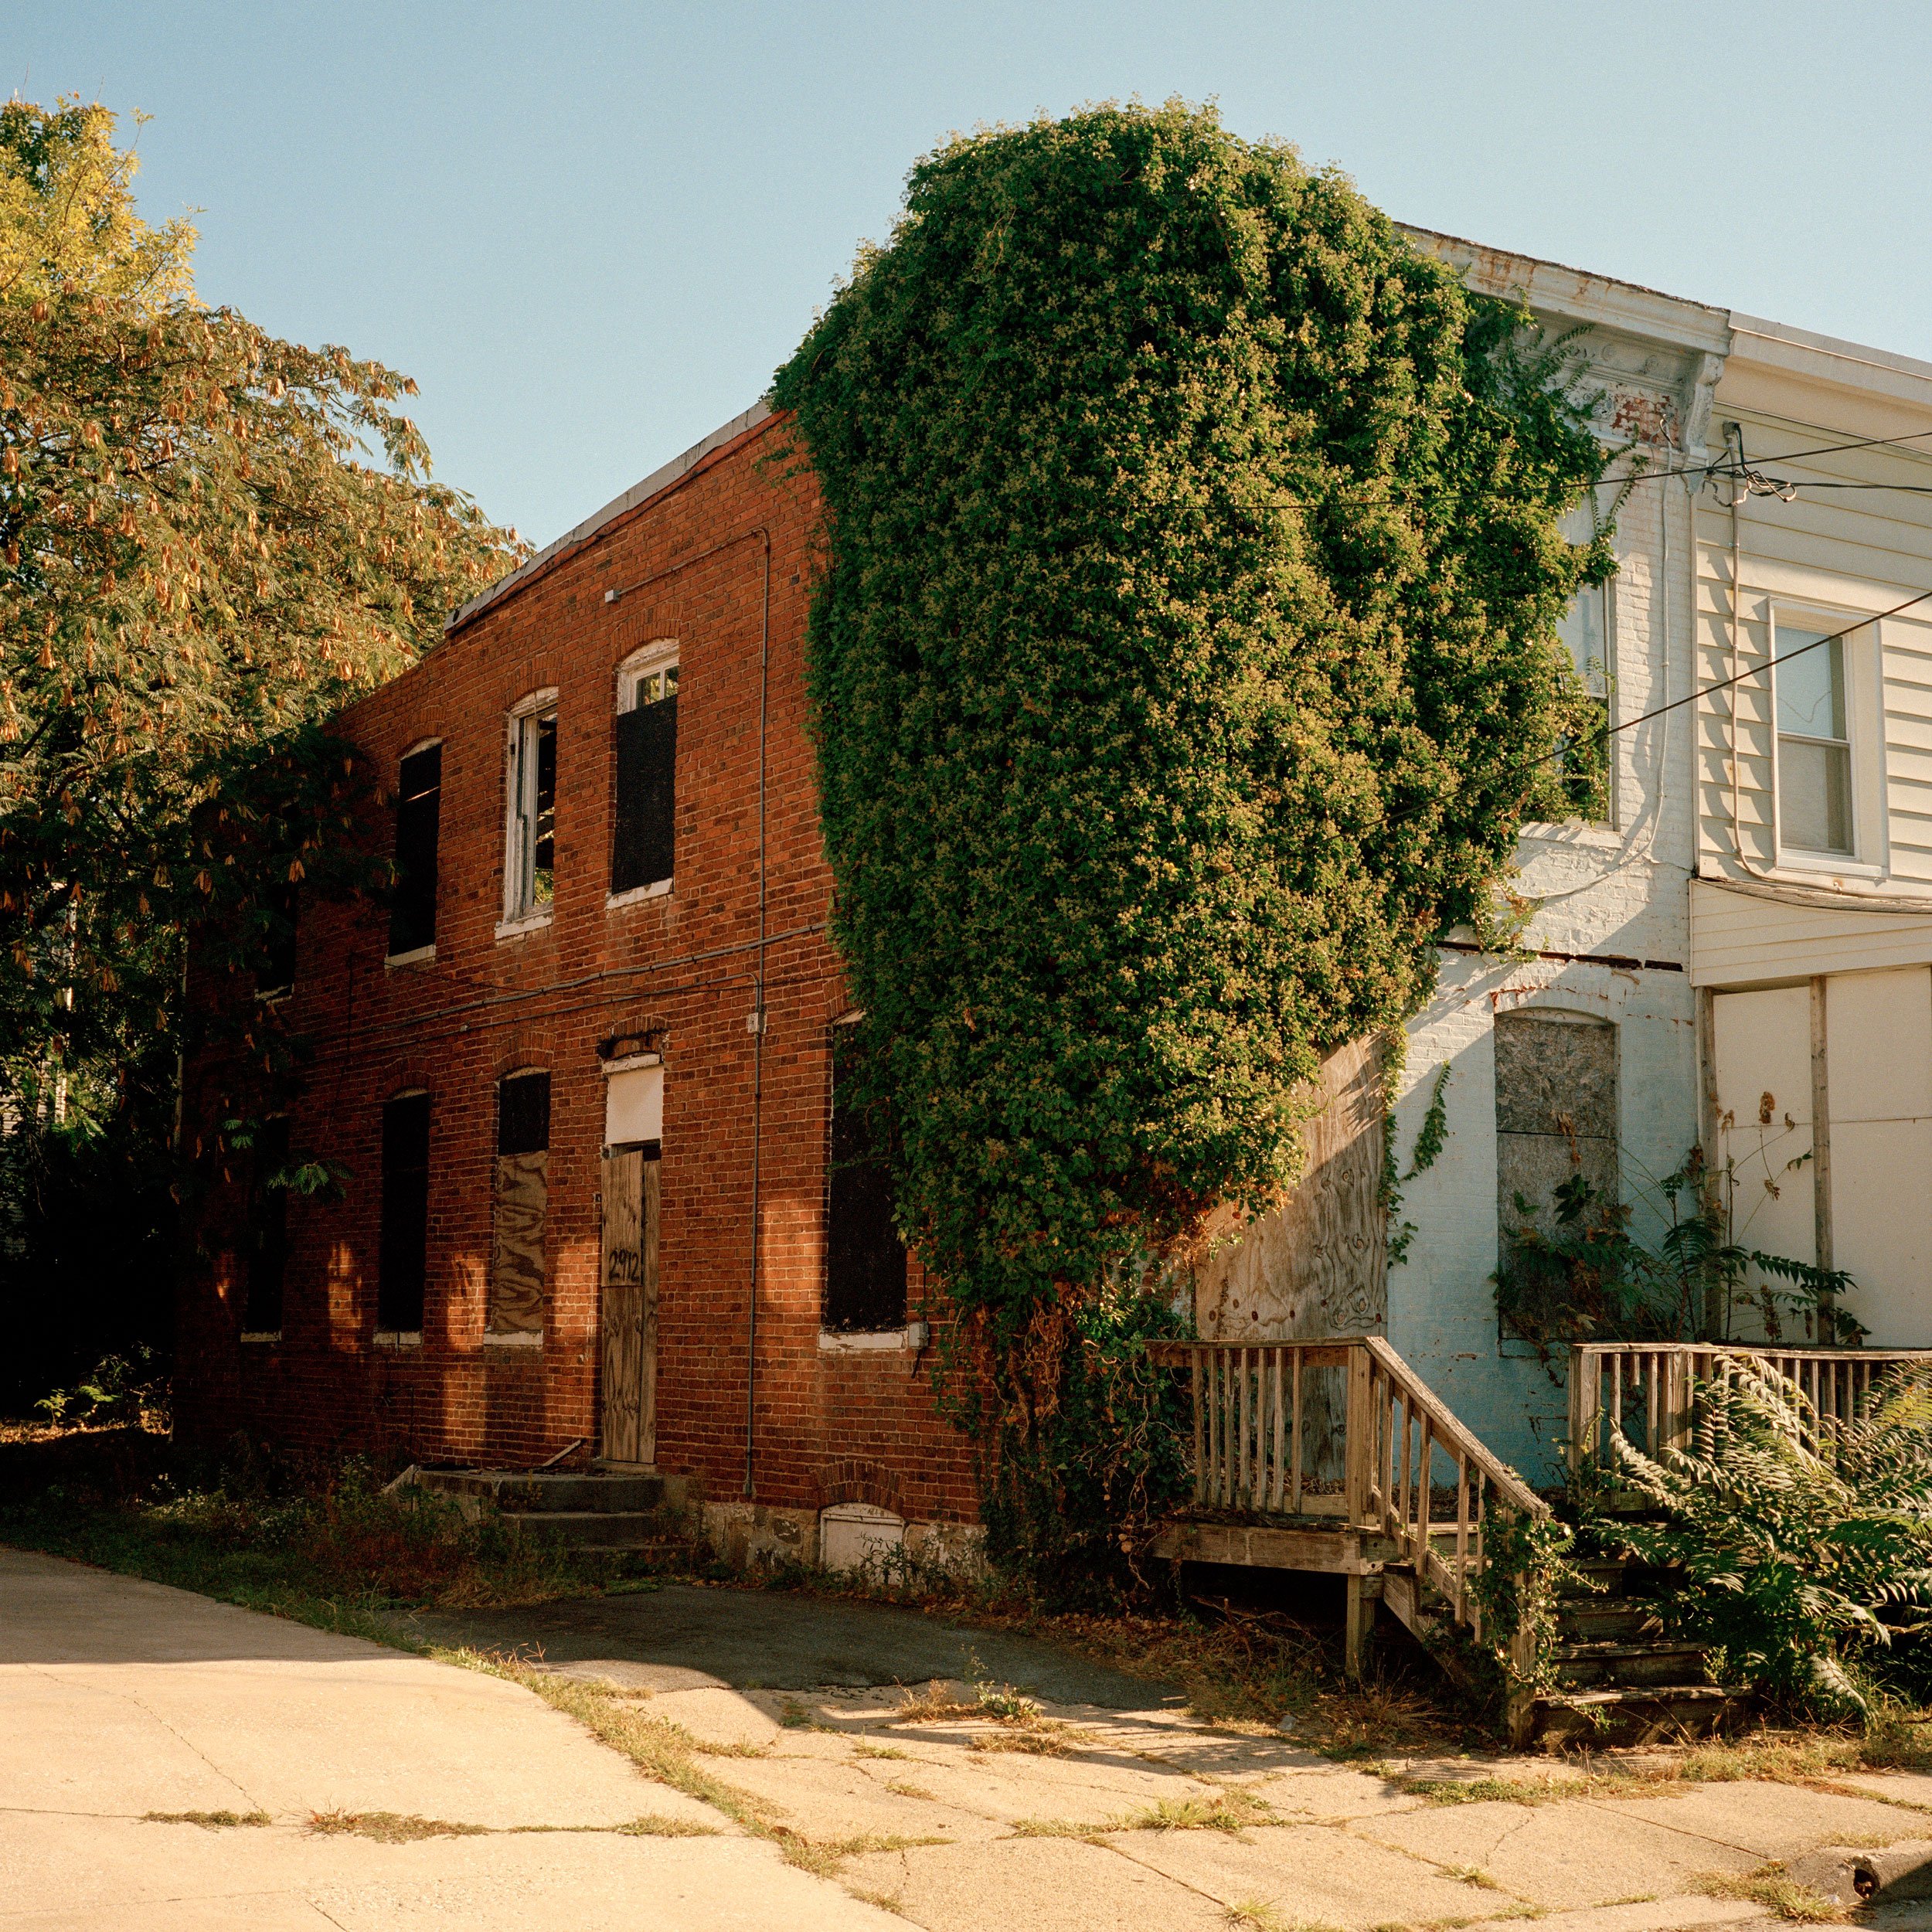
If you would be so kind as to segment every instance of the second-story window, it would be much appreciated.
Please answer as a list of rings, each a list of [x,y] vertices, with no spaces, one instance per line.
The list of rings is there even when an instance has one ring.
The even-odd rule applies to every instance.
[[[669,888],[674,869],[674,821],[679,668],[676,645],[658,642],[636,654],[619,668],[615,729],[616,776],[611,887],[612,895]]]
[[[1842,639],[1778,624],[1775,628],[1774,669],[1777,736],[1779,844],[1805,852],[1849,855],[1853,851],[1851,766]]]
[[[551,690],[533,694],[512,712],[509,739],[504,917],[506,923],[546,917],[553,906],[555,880],[555,817],[558,774],[556,693]]]
[[[413,954],[434,947],[436,936],[441,744],[437,742],[413,750],[400,760],[394,852],[397,877],[392,907],[388,950],[392,958]]]
[[[1616,681],[1609,584],[1606,582],[1583,586],[1574,597],[1558,628],[1592,701],[1589,727],[1583,740],[1563,747],[1566,788],[1576,807],[1577,818],[1613,825],[1617,819],[1610,726],[1613,726]],[[1593,542],[1596,533],[1593,508],[1587,503],[1574,507],[1563,519],[1562,532],[1573,544]]]

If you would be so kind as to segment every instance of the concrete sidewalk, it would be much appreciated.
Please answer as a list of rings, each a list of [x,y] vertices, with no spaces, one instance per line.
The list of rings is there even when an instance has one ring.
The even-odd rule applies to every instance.
[[[945,1932],[1304,1932],[1539,1923],[1543,1932],[1664,1932],[1774,1925],[1762,1903],[1711,1891],[1782,1860],[1804,1876],[1867,1863],[1932,1870],[1932,1777],[1855,1774],[1835,1791],[1757,1782],[1562,1797],[1574,1770],[1534,1758],[1342,1767],[1281,1738],[1205,1726],[1156,1696],[1134,1709],[1110,1673],[1022,1724],[998,1721],[959,1682],[921,1702],[875,1681],[882,1650],[826,1683],[861,1633],[907,1658],[959,1638],[910,1614],[881,1611],[860,1632],[807,1597],[686,1592],[646,1616],[553,1610],[536,1621],[580,1626],[543,1667],[610,1689],[696,1741],[709,1774],[802,1838],[847,1850],[838,1882],[808,1876],[717,1812],[650,1781],[541,1700],[511,1683],[74,1566],[0,1549],[0,1928],[134,1927],[146,1932],[451,1927],[469,1932],[668,1932],[906,1926]],[[395,1845],[314,1832],[313,1815],[335,1811],[410,1814],[467,1827],[464,1835]],[[1433,1803],[1417,1779],[1554,1780],[1546,1802]],[[1896,1902],[1859,1921],[1903,1932],[1932,1927],[1932,1901]],[[718,1836],[621,1836],[641,1815]],[[1032,1660],[1030,1668],[1073,1689],[1082,1667]],[[536,1637],[501,1613],[491,1633],[506,1646]],[[706,1638],[690,1597],[715,1601],[718,1631]],[[267,1814],[266,1825],[216,1825],[219,1815]],[[774,1678],[821,1675],[787,1690]]]
[[[783,1862],[774,1846],[743,1836],[717,1812],[651,1781],[528,1692],[499,1680],[77,1565],[0,1548],[0,1927],[141,1929],[139,1932],[314,1932],[446,1926],[469,1932],[616,1931],[725,1932],[781,1924],[835,1932],[891,1925],[889,1917]],[[309,1831],[312,1815],[335,1811],[402,1813],[484,1830],[397,1845]],[[648,1815],[719,1834],[692,1837],[619,1836],[611,1829]],[[268,1825],[219,1827],[162,1816],[267,1814]]]

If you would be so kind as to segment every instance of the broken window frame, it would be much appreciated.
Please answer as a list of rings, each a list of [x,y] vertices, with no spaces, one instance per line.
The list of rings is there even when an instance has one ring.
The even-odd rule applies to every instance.
[[[393,855],[398,874],[391,906],[386,963],[393,964],[432,959],[435,957],[440,852],[440,796],[444,740],[432,737],[414,744],[400,758]]]
[[[555,886],[555,814],[559,770],[557,737],[559,723],[558,691],[549,686],[521,699],[509,715],[506,750],[505,821],[503,916],[497,931],[499,937],[549,923],[553,917]]]
[[[1616,577],[1579,588],[1558,624],[1559,634],[1601,716],[1602,733],[1596,754],[1600,763],[1594,770],[1580,760],[1573,764],[1567,743],[1562,748],[1566,788],[1574,795],[1594,782],[1600,787],[1602,815],[1592,817],[1580,811],[1567,822],[1613,831],[1620,825],[1615,757],[1618,686],[1616,602],[1612,588]],[[1563,519],[1563,535],[1572,543],[1590,543],[1597,535],[1593,504],[1587,501],[1573,507]],[[1593,612],[1600,656],[1590,656],[1588,635]]]
[[[887,1161],[863,1114],[838,1109],[839,1060],[857,1044],[856,1025],[863,1015],[852,1013],[833,1023],[828,1039],[826,1162],[821,1335],[832,1341],[904,1335],[908,1318],[907,1250],[892,1220],[892,1182]]]
[[[617,668],[614,736],[611,860],[607,904],[616,906],[668,894],[674,889],[675,775],[680,647],[675,639],[658,639],[632,652]],[[647,733],[664,741],[647,747]]]

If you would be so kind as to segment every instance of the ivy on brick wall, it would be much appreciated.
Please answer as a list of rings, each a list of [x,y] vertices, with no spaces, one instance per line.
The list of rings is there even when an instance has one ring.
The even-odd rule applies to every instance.
[[[1579,583],[1607,567],[1607,544],[1572,546],[1557,528],[1601,462],[1583,411],[1518,311],[1472,297],[1334,172],[1311,172],[1287,146],[1236,138],[1209,109],[1113,106],[955,140],[917,165],[890,240],[866,253],[775,383],[825,495],[828,548],[811,612],[808,664],[838,939],[869,1037],[872,1100],[889,1118],[900,1220],[994,1362],[1010,1369],[1131,1254],[1172,1251],[1221,1200],[1266,1205],[1297,1172],[1296,1087],[1330,1047],[1411,1013],[1432,981],[1431,935],[1480,911],[1525,818],[1570,816],[1592,711],[1554,628]]]

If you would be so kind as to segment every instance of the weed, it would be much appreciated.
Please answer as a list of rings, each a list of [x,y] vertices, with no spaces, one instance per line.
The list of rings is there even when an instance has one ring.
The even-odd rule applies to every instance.
[[[1479,1867],[1449,1865],[1442,1868],[1448,1876],[1479,1889],[1498,1891],[1502,1889],[1493,1876]]]
[[[846,1859],[869,1853],[893,1852],[910,1849],[948,1844],[954,1841],[942,1836],[868,1834],[830,1841],[811,1841],[794,1834],[784,1834],[781,1845],[788,1862],[820,1876],[834,1877]]]
[[[489,1828],[385,1811],[355,1812],[339,1810],[311,1814],[308,1828],[312,1834],[321,1835],[353,1835],[387,1844],[411,1842],[437,1837],[488,1835]]]
[[[896,1747],[877,1746],[861,1742],[853,1747],[854,1757],[865,1759],[906,1760],[910,1757],[910,1753]]]
[[[1773,1861],[1747,1874],[1709,1874],[1699,1879],[1699,1888],[1711,1896],[1745,1900],[1765,1906],[1781,1918],[1801,1923],[1844,1923],[1847,1915],[1843,1907],[1787,1876],[1784,1864]]]
[[[223,1810],[174,1812],[149,1811],[142,1815],[143,1821],[192,1825],[210,1830],[229,1828],[270,1827],[274,1821],[267,1812],[258,1809],[244,1813]]]
[[[788,1699],[784,1702],[779,1719],[781,1726],[789,1729],[809,1728],[812,1721],[806,1708],[794,1700]]]
[[[1269,1804],[1239,1787],[1198,1797],[1162,1799],[1128,1816],[1114,1828],[1141,1830],[1213,1830],[1234,1835],[1249,1825],[1269,1821],[1274,1813]]]
[[[887,1791],[901,1797],[932,1802],[939,1802],[936,1794],[924,1787],[908,1781],[889,1781],[885,1787]]]
[[[1274,1906],[1262,1900],[1250,1898],[1234,1901],[1225,1907],[1226,1920],[1231,1926],[1248,1929],[1248,1932],[1328,1932],[1328,1929],[1290,1925]]]

